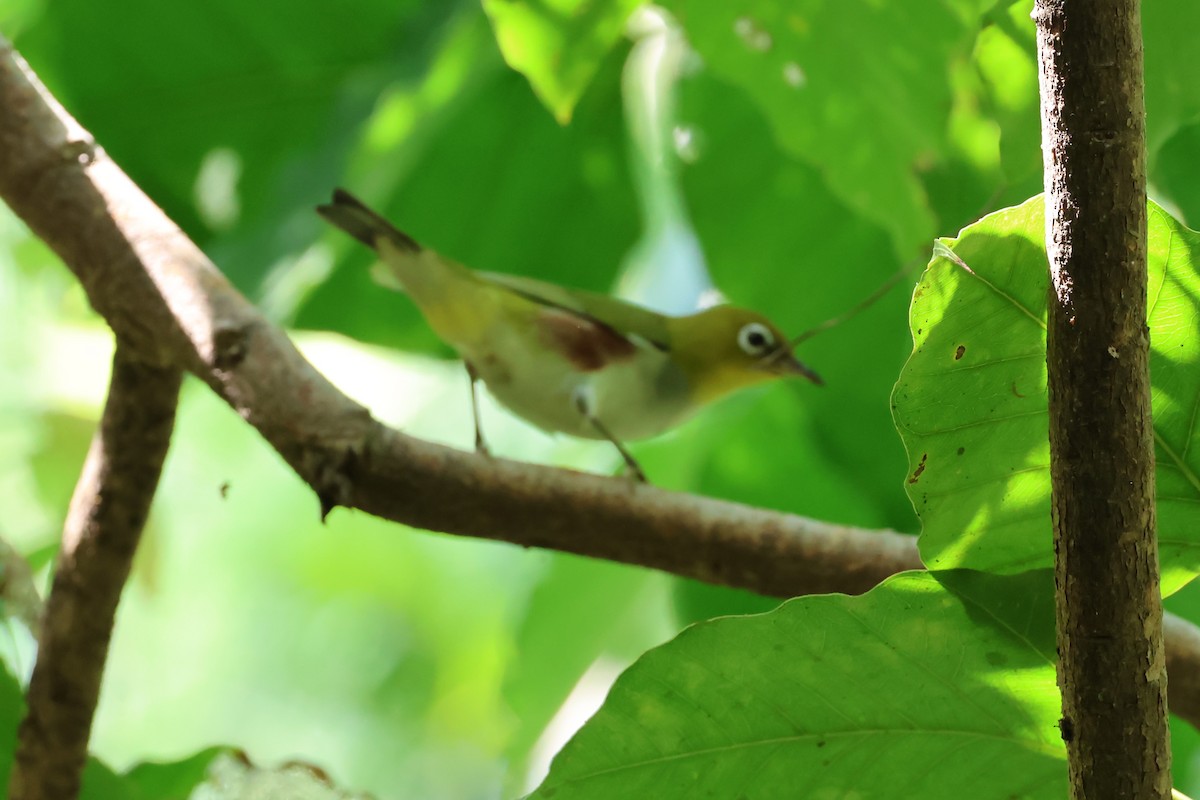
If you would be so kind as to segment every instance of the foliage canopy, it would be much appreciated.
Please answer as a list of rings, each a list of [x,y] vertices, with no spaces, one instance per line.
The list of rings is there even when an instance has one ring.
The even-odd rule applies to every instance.
[[[342,511],[320,528],[314,500],[281,462],[200,386],[186,386],[177,439],[117,628],[86,787],[89,797],[185,796],[216,745],[237,745],[265,764],[298,756],[326,767],[339,783],[390,797],[484,797],[533,791],[567,728],[579,725],[617,671],[691,622],[734,613],[768,612],[700,624],[648,653],[617,681],[607,704],[564,750],[535,797],[688,796],[698,781],[718,796],[792,797],[796,785],[930,796],[1061,797],[1066,782],[1053,671],[1044,359],[1044,284],[1037,81],[1030,3],[809,0],[792,4],[673,0],[662,5],[678,29],[629,20],[638,2],[352,0],[348,3],[31,0],[0,7],[0,26],[74,115],[240,287],[296,336],[317,366],[382,418],[424,437],[470,446],[466,383],[408,302],[371,284],[364,253],[322,228],[311,208],[339,184],[365,196],[420,240],[468,264],[608,292],[651,255],[678,252],[681,230],[698,242],[708,276],[725,295],[800,331],[851,306],[906,263],[930,264],[860,317],[805,344],[803,357],[827,378],[827,389],[786,384],[732,398],[675,434],[635,449],[656,483],[860,526],[918,531],[930,575],[901,574],[864,596],[775,601],[571,557],[415,534]],[[1186,0],[1162,0],[1144,6],[1150,175],[1153,369],[1164,578],[1180,590],[1197,572],[1196,477],[1196,235],[1183,226],[1200,222],[1200,84],[1185,79],[1200,41],[1200,7]],[[0,314],[22,336],[0,336],[0,484],[4,535],[46,564],[100,403],[107,338],[47,252],[7,217],[0,220]],[[487,405],[494,447],[508,456],[609,469],[608,449],[545,438]],[[687,41],[676,70],[663,66],[668,102],[649,118],[632,97],[629,32]],[[11,734],[21,707],[17,679],[0,685],[0,730]],[[31,647],[14,622],[5,649],[11,673],[25,675]],[[1195,734],[1176,725],[1177,782],[1186,792]],[[1174,608],[1189,615],[1195,593],[1184,587]]]

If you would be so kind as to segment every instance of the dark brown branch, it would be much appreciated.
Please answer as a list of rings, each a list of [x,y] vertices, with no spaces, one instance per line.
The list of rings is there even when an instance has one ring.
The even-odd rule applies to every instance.
[[[14,800],[57,800],[76,797],[87,752],[87,745],[117,604],[153,497],[173,427],[181,374],[177,369],[148,366],[130,359],[127,350],[117,347],[107,402],[71,503],[55,574],[39,633],[39,654],[27,694],[27,714],[21,725],[9,796]]]
[[[836,591],[861,593],[897,571],[921,568],[914,538],[889,531],[868,531],[666,490],[634,482],[483,457],[439,447],[379,427],[359,459],[349,465],[353,505],[374,514],[425,529],[501,540],[656,568],[713,583],[752,589],[764,594],[782,596]]]
[[[1165,657],[1163,647],[1155,507],[1155,468],[1148,360],[1145,159],[1142,48],[1139,0],[1038,0],[1034,14],[1038,33],[1048,226],[1047,245],[1051,275],[1048,322],[1048,372],[1053,523],[1056,564],[1059,678],[1063,702],[1072,791],[1074,798],[1168,798],[1171,791]]]

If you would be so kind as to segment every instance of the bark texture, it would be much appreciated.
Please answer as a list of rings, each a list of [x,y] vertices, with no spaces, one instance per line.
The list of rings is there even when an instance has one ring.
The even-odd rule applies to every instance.
[[[60,800],[77,796],[117,604],[150,508],[173,427],[181,375],[178,370],[143,365],[118,346],[105,409],[70,506],[54,578],[39,633],[39,653],[26,698],[28,711],[21,725],[8,796],[13,800]]]
[[[1166,714],[1166,675],[1156,541],[1154,450],[1148,368],[1145,161],[1142,46],[1138,0],[1038,0],[1034,13],[1038,33],[1047,214],[1047,245],[1051,274],[1048,322],[1049,406],[1060,686],[1073,798],[1167,798],[1171,794],[1169,741]]]

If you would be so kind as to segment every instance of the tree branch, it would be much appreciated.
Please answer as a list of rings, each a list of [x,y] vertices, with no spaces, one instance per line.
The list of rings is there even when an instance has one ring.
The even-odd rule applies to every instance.
[[[1200,727],[1200,629],[1196,625],[1166,611],[1163,618],[1164,637],[1166,646],[1166,666],[1168,677],[1168,703],[1170,712],[1188,721],[1195,727]]]
[[[63,258],[120,339],[157,363],[177,365],[201,377],[261,434],[315,490],[325,510],[342,504],[416,527],[552,549],[648,567],[783,597],[819,592],[862,592],[897,571],[921,568],[914,537],[887,531],[868,531],[602,477],[484,457],[424,442],[387,429],[326,381],[224,278],[187,238],[129,180],[50,97],[21,60],[0,40],[0,171],[0,196]],[[1194,635],[1172,638],[1172,663],[1200,665],[1200,631],[1181,621]],[[1178,702],[1200,726],[1200,682],[1193,695]]]
[[[28,712],[21,725],[9,796],[14,800],[57,800],[76,797],[87,754],[87,744],[116,609],[150,506],[172,432],[181,374],[177,369],[148,366],[133,360],[122,346],[115,353],[108,399],[68,513],[55,574],[39,633],[39,653],[27,694]]]
[[[1058,678],[1062,693],[1072,798],[1168,798],[1171,791],[1166,675],[1156,529],[1154,432],[1152,427],[1147,314],[1147,220],[1142,49],[1139,0],[1038,0],[1034,13],[1038,36],[1050,278],[1047,349],[1052,493],[1058,632]]]
[[[684,575],[780,595],[829,591],[864,591],[898,570],[921,567],[913,538],[892,532],[873,533],[602,477],[483,457],[421,441],[387,429],[329,383],[299,353],[283,333],[269,324],[52,99],[10,47],[0,60],[0,107],[15,110],[0,117],[0,196],[66,261],[121,341],[155,364],[174,364],[201,377],[261,434],[316,491],[325,510],[341,504],[429,530],[493,538],[664,569]],[[84,163],[72,155],[87,152]]]

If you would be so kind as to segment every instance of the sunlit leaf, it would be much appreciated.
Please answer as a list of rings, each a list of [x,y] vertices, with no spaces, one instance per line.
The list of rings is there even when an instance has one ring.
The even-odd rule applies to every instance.
[[[1036,32],[1030,16],[1032,2],[1017,2],[1005,7],[999,5],[990,16],[990,23],[979,32],[974,54],[976,66],[983,80],[984,87],[982,99],[1000,129],[1000,152],[1008,182],[1018,182],[1029,175],[1040,182],[1042,165],[1037,62],[1036,53]]]
[[[1058,798],[1066,789],[1065,753],[1055,724],[1060,708],[1053,664],[1045,655],[1045,632],[1052,629],[1047,576],[1014,579],[1004,592],[1024,605],[1023,616],[1010,607],[998,615],[967,595],[987,596],[992,589],[963,576],[953,595],[925,572],[896,576],[860,598],[836,595],[799,598],[766,615],[722,619],[690,627],[671,643],[649,652],[617,680],[603,708],[561,752],[534,800],[628,797],[693,798],[698,796],[762,798],[873,796],[888,797],[963,796],[983,798]]]
[[[626,18],[645,0],[590,0],[584,3],[573,0],[484,0],[483,5],[492,21],[500,47],[508,64],[526,76],[542,101],[561,123],[569,121],[577,101],[597,72],[600,63],[620,37]]]
[[[976,2],[908,4],[871,2],[867,0],[809,0],[799,3],[780,4],[764,0],[732,4],[723,0],[676,0],[670,4],[707,69],[736,86],[760,104],[781,144],[795,156],[819,167],[841,201],[887,229],[899,251],[904,253],[934,231],[934,223],[914,168],[935,162],[942,151],[951,97],[948,61],[965,55],[974,37]],[[885,129],[887,136],[870,135]]]
[[[923,524],[921,555],[932,569],[964,567],[1009,572],[1052,565],[1045,334],[1047,268],[1044,246],[1043,202],[1040,197],[988,217],[962,231],[956,240],[942,240],[914,295],[911,317],[914,351],[892,395],[896,421],[909,452],[910,466],[906,486]],[[1185,228],[1153,203],[1149,212],[1149,310],[1152,392],[1157,462],[1159,542],[1164,592],[1176,589],[1200,571],[1200,478],[1200,455],[1191,447],[1198,434],[1194,399],[1200,392],[1200,342],[1194,322],[1200,285],[1195,266],[1200,255],[1200,235]]]
[[[243,290],[256,295],[274,262],[310,239],[310,227],[284,224],[290,219],[311,219],[311,204],[336,183],[353,132],[369,112],[390,74],[419,67],[434,41],[427,29],[453,14],[458,3],[421,4],[415,0],[351,0],[336,5],[272,0],[246,4],[231,0],[182,4],[127,0],[101,7],[83,0],[45,3],[43,14],[23,30],[16,43],[39,74],[111,155],[203,248],[219,245],[218,264]],[[80,52],[90,53],[85,65],[79,61]]]

